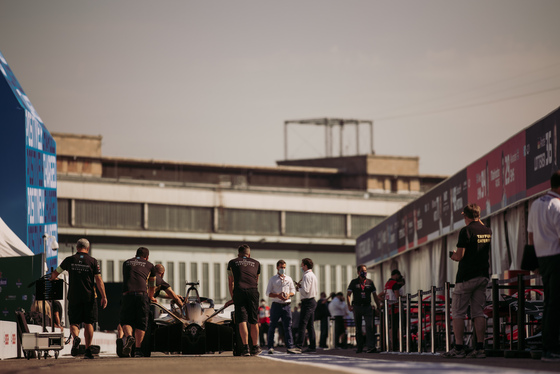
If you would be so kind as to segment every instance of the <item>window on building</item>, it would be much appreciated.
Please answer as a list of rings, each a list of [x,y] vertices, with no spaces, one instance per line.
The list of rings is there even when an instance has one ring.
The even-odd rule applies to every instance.
[[[165,274],[166,279],[172,289],[175,289],[174,284],[174,262],[167,262],[167,264]]]
[[[150,230],[175,231],[202,232],[212,232],[212,208],[164,205],[154,204],[148,204],[148,226]]]
[[[207,263],[203,263],[202,266],[202,295],[200,296],[206,297],[210,297],[209,292],[209,264]]]
[[[176,292],[181,295],[184,296],[186,280],[187,279],[186,274],[186,263],[184,262],[179,262],[179,284]]]
[[[108,202],[103,201],[75,200],[75,225],[81,227],[90,227],[114,229],[142,229],[142,221],[143,204],[139,203]]]
[[[286,212],[286,231],[285,235],[290,236],[332,237],[346,237],[346,215],[340,214],[304,213],[306,212]]]
[[[219,263],[214,263],[214,295],[213,297],[215,302],[221,303],[222,299],[221,282],[221,267]]]
[[[219,228],[219,232],[226,232],[269,235],[279,235],[280,225],[280,215],[278,211],[253,210],[231,209],[221,209],[219,217],[220,221]]]
[[[341,268],[341,290],[345,295],[347,290],[349,284],[348,275],[348,268],[346,265],[342,265]]]
[[[336,277],[337,273],[336,269],[336,265],[331,265],[330,268],[330,292],[336,292],[343,291],[337,289],[337,281]]]
[[[296,266],[294,265],[290,265],[289,268],[289,273],[288,275],[292,278],[294,282],[298,282],[299,280],[299,278],[296,270]]]
[[[198,276],[198,264],[196,263],[191,263],[190,266],[191,269],[190,274],[189,282],[195,282],[199,281]]]
[[[319,293],[322,292],[326,292],[326,276],[325,265],[320,265],[319,268]]]
[[[117,281],[122,282],[124,280],[123,273],[123,266],[125,261],[121,261],[123,260],[119,261],[119,267],[117,271],[118,274]]]
[[[114,282],[114,261],[112,260],[107,260],[105,273],[103,276],[106,282]]]

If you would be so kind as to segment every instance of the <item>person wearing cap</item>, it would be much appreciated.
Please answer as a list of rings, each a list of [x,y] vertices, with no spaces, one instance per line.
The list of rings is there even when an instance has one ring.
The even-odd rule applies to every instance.
[[[489,280],[489,257],[491,246],[492,230],[484,225],[480,220],[480,207],[476,204],[470,203],[462,210],[466,226],[462,228],[459,234],[456,251],[450,253],[450,259],[459,262],[452,299],[453,332],[455,337],[455,347],[442,355],[447,358],[485,358],[484,341],[486,326],[484,311],[486,300],[486,291]],[[477,339],[475,349],[467,355],[464,348],[463,338],[465,326],[464,322],[467,317],[467,310],[469,305]]]
[[[367,353],[377,353],[374,320],[374,312],[371,303],[373,298],[379,310],[382,302],[376,292],[376,288],[372,280],[367,278],[367,267],[364,265],[357,265],[357,271],[358,277],[352,280],[348,286],[347,295],[347,301],[348,309],[354,313],[355,326],[362,326],[362,320],[364,320],[366,325],[366,338],[365,344]],[[362,353],[364,346],[364,339],[362,329],[358,328],[356,330],[357,349],[356,353]],[[350,296],[354,299],[350,302]]]
[[[107,307],[107,299],[98,261],[89,254],[90,244],[87,239],[83,238],[78,240],[76,245],[77,253],[64,259],[58,268],[51,273],[50,280],[54,280],[64,271],[68,271],[69,277],[68,302],[68,313],[70,325],[70,329],[73,340],[71,351],[72,356],[78,355],[81,340],[79,336],[80,326],[83,322],[84,328],[85,345],[86,351],[84,355],[85,360],[94,358],[90,348],[92,342],[94,331],[93,325],[97,320],[98,316],[97,295],[95,289],[96,285],[101,297],[101,308]]]
[[[385,299],[393,302],[398,301],[401,294],[401,289],[404,285],[405,281],[398,269],[394,269],[391,273],[391,277],[386,283],[384,289]],[[395,351],[399,350],[398,330],[398,326],[399,316],[398,309],[396,305],[389,305],[389,312],[391,315],[391,330],[392,334],[393,350]]]

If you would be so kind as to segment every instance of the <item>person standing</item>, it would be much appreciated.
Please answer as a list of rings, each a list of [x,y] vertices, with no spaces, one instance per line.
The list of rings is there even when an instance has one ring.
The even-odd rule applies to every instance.
[[[94,358],[90,348],[94,332],[93,324],[97,321],[98,313],[98,308],[96,299],[97,295],[95,289],[96,285],[101,297],[101,307],[104,309],[107,305],[107,299],[98,261],[89,255],[90,244],[87,239],[83,238],[78,240],[76,245],[77,253],[71,256],[65,258],[58,268],[51,273],[50,280],[54,280],[64,271],[68,271],[69,275],[68,304],[68,312],[70,325],[70,329],[73,340],[71,351],[72,356],[77,356],[81,340],[79,336],[80,324],[84,324],[85,350],[84,359],[90,359]]]
[[[238,257],[229,261],[227,269],[228,273],[228,279],[229,291],[235,307],[235,322],[238,326],[239,332],[243,346],[242,356],[258,355],[261,351],[258,342],[259,335],[258,318],[259,295],[258,288],[258,281],[260,273],[260,262],[251,258],[250,248],[247,244],[243,244],[238,249]],[[249,349],[249,329],[251,337],[252,345]]]
[[[328,334],[329,312],[329,308],[328,308],[330,297],[328,299],[325,292],[321,292],[320,297],[318,301],[317,306],[315,313],[315,320],[320,320],[320,334],[321,332],[319,343],[319,347],[324,349],[328,348],[327,344]]]
[[[165,269],[164,265],[160,264],[155,264],[156,276],[156,286],[154,292],[154,297],[160,297],[169,299],[174,300],[177,305],[181,308],[183,307],[183,301],[181,297],[175,293],[171,287],[167,282],[162,279],[165,273]],[[162,291],[166,293],[166,297],[160,294]]]
[[[339,291],[329,304],[328,306],[331,317],[334,318],[334,343],[336,349],[347,349],[347,339],[345,335],[345,325],[344,320],[347,313],[348,307],[344,299],[344,294]]]
[[[269,355],[274,353],[274,335],[280,319],[282,320],[282,325],[284,333],[284,338],[288,353],[302,353],[294,349],[294,342],[292,332],[292,322],[291,299],[295,294],[295,287],[292,278],[286,274],[286,262],[283,260],[279,260],[276,265],[277,270],[277,274],[270,278],[266,291],[266,295],[271,299],[272,303],[270,309],[270,323],[267,335],[267,346]]]
[[[123,331],[124,337],[122,353],[125,357],[129,356],[134,345],[134,357],[143,357],[141,346],[148,325],[150,302],[154,302],[158,301],[154,297],[156,282],[156,268],[149,260],[149,250],[143,246],[137,249],[135,257],[124,262],[122,270],[123,272],[123,296],[121,310],[120,321]]]
[[[486,290],[489,280],[489,256],[491,248],[492,231],[480,221],[480,206],[472,203],[465,206],[462,212],[466,226],[462,228],[459,234],[456,251],[451,253],[451,260],[459,262],[455,285],[452,298],[453,331],[455,338],[455,347],[442,355],[447,358],[485,358],[484,341],[486,326],[484,311],[486,303]],[[477,338],[475,349],[467,355],[464,348],[463,338],[465,326],[464,322],[467,317],[467,310],[469,306]]]
[[[313,261],[309,258],[304,258],[301,263],[301,267],[303,274],[303,278],[297,285],[297,289],[300,293],[301,299],[301,305],[300,318],[298,328],[298,333],[296,347],[301,350],[305,341],[306,333],[307,330],[309,341],[309,347],[303,352],[308,353],[316,352],[316,339],[314,327],[314,313],[317,305],[316,298],[318,295],[318,283],[317,278],[313,272]]]
[[[268,333],[270,322],[270,307],[266,305],[265,299],[261,299],[260,303],[261,303],[258,309],[258,314],[259,336],[259,343],[261,348],[266,346],[265,334],[269,334]]]
[[[543,349],[542,361],[560,361],[560,347],[559,343],[560,323],[559,317],[560,313],[560,266],[560,170],[552,175],[550,179],[551,188],[549,192],[532,203],[528,219],[528,244],[533,245],[538,261],[540,275],[541,273],[544,289],[544,308],[542,321]]]
[[[401,294],[401,289],[404,285],[405,281],[398,269],[394,269],[391,273],[391,277],[386,283],[384,288],[385,298],[387,300],[394,302],[398,301]],[[389,304],[390,322],[390,326],[392,341],[393,350],[396,351],[400,349],[399,342],[399,313],[397,304]]]
[[[381,302],[379,297],[376,292],[376,288],[372,280],[367,278],[367,267],[364,265],[359,265],[357,268],[358,277],[352,280],[348,286],[347,295],[347,299],[348,309],[353,312],[356,329],[357,353],[363,352],[364,344],[364,339],[362,329],[362,320],[365,320],[366,330],[366,339],[365,344],[367,353],[377,353],[374,320],[374,312],[371,303],[373,297],[378,309],[380,308]],[[352,295],[352,302],[349,301]]]

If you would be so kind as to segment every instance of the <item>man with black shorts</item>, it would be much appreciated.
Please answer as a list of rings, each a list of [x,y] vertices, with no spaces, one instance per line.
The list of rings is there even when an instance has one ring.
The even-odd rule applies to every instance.
[[[242,356],[258,355],[261,351],[258,341],[259,336],[258,317],[259,296],[258,287],[258,280],[260,273],[260,263],[250,257],[250,248],[247,244],[243,244],[238,249],[238,257],[229,261],[227,269],[228,273],[228,278],[229,292],[232,297],[235,308],[235,322],[238,326],[239,332],[243,346]],[[249,350],[249,328],[251,334],[252,346]],[[250,325],[248,329],[247,323]]]
[[[462,228],[459,234],[456,251],[451,253],[451,260],[459,262],[455,285],[452,298],[453,331],[455,338],[455,347],[442,355],[447,358],[485,358],[484,344],[486,325],[484,310],[486,303],[486,290],[489,280],[489,257],[491,246],[492,231],[480,221],[480,207],[476,204],[469,204],[462,210],[466,226]],[[467,355],[464,348],[463,336],[465,327],[464,321],[467,317],[467,310],[469,306],[477,338],[475,349]]]
[[[50,280],[54,280],[64,271],[68,271],[69,275],[68,303],[68,310],[71,334],[73,338],[71,353],[75,357],[78,353],[81,340],[79,336],[80,324],[84,323],[84,329],[85,345],[86,349],[84,359],[93,359],[94,357],[90,349],[94,331],[93,325],[97,320],[98,311],[96,299],[95,283],[101,296],[101,308],[107,307],[107,300],[105,289],[100,270],[97,260],[89,255],[90,244],[88,240],[83,238],[78,240],[76,247],[77,253],[64,259],[60,265],[51,275]]]
[[[162,279],[165,273],[165,267],[161,264],[155,264],[156,274],[156,285],[154,295],[154,297],[160,297],[169,299],[174,300],[177,305],[181,308],[183,307],[183,301],[181,297],[175,293],[171,287],[167,282]],[[162,290],[166,295],[161,294]]]
[[[143,357],[141,346],[148,324],[150,301],[156,302],[154,295],[156,283],[156,269],[154,265],[148,261],[149,255],[149,250],[144,247],[139,247],[135,257],[124,262],[123,267],[123,295],[120,321],[123,329],[124,337],[123,348],[122,353],[125,357],[130,355],[133,346],[135,346],[134,357]]]

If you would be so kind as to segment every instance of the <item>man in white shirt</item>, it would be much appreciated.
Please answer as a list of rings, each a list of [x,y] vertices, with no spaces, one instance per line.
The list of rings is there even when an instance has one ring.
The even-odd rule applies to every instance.
[[[277,263],[277,274],[270,278],[266,291],[266,295],[270,298],[272,302],[270,310],[270,320],[267,338],[268,353],[273,355],[274,336],[277,325],[280,318],[282,319],[282,324],[284,331],[284,337],[288,353],[302,353],[294,347],[292,331],[291,297],[295,295],[296,290],[292,278],[286,274],[286,262],[280,259]]]
[[[544,309],[542,321],[543,347],[542,360],[560,362],[560,346],[559,342],[560,326],[560,291],[560,273],[557,269],[560,269],[560,170],[553,174],[550,180],[551,188],[549,192],[533,202],[528,216],[528,244],[534,246],[544,287]]]
[[[344,294],[339,291],[329,304],[329,310],[330,314],[334,319],[335,329],[334,336],[335,348],[340,348],[347,349],[347,342],[345,337],[343,337],[345,332],[344,319],[348,312],[348,308],[346,303],[344,300]],[[341,343],[341,337],[343,338]]]
[[[313,261],[308,258],[304,258],[301,263],[301,267],[303,274],[303,278],[297,285],[297,289],[300,293],[301,299],[301,310],[296,347],[300,349],[302,348],[305,341],[305,333],[307,329],[309,340],[309,347],[303,352],[308,353],[316,352],[316,339],[314,327],[314,313],[317,305],[316,298],[318,295],[318,283],[317,278],[312,271],[313,265]]]

